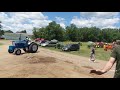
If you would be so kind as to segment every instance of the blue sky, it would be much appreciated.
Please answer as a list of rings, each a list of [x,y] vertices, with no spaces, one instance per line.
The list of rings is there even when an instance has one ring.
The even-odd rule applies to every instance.
[[[2,25],[4,30],[12,30],[14,32],[23,30],[27,30],[28,33],[32,33],[33,26],[34,27],[38,27],[38,28],[42,27],[46,27],[50,22],[55,21],[59,24],[60,24],[60,26],[64,28],[69,25],[71,24],[75,24],[78,27],[90,27],[95,26],[99,28],[119,28],[120,26],[120,13],[118,12],[0,12],[0,21],[2,21]]]
[[[55,18],[56,16],[59,17],[65,18],[66,22],[66,23],[64,24],[69,25],[71,20],[72,20],[73,16],[77,16],[80,17],[80,12],[45,12],[42,14],[49,16],[49,19],[57,21],[56,20]]]

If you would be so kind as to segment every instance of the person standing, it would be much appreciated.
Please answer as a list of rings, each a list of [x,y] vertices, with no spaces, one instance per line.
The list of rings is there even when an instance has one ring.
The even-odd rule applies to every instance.
[[[106,65],[105,65],[103,69],[99,70],[91,70],[90,73],[94,73],[100,75],[101,75],[107,72],[112,68],[115,63],[116,63],[115,73],[114,74],[114,78],[120,78],[120,40],[116,40],[116,42],[117,46],[116,44],[112,51],[111,56],[109,60]]]
[[[91,48],[90,59],[88,60],[95,62],[95,47],[93,45]]]

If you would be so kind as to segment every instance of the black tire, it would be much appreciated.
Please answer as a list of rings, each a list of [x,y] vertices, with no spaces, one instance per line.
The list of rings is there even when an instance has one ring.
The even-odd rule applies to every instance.
[[[15,50],[10,50],[8,49],[9,54],[10,53],[13,53],[14,51]]]
[[[26,48],[24,48],[23,49],[26,53]]]
[[[26,52],[29,52],[28,47],[24,48],[22,49]]]
[[[31,43],[29,47],[29,52],[32,53],[36,53],[38,49],[38,44],[34,43]]]
[[[21,50],[20,49],[16,49],[15,52],[16,55],[20,55],[21,54]]]

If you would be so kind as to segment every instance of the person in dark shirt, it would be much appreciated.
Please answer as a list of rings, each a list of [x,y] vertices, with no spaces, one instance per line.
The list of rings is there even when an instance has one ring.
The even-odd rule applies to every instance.
[[[93,45],[91,48],[90,59],[88,60],[95,62],[95,49]]]
[[[114,63],[116,63],[115,73],[114,74],[114,78],[120,78],[120,40],[116,40],[116,42],[117,46],[116,44],[112,51],[111,56],[109,60],[103,69],[99,70],[91,70],[90,73],[94,73],[100,75],[101,75],[107,72],[113,67]]]

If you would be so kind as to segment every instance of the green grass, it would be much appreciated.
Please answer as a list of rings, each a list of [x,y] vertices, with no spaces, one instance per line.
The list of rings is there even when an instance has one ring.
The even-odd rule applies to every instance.
[[[84,42],[83,42],[81,47],[80,45],[80,50],[78,51],[64,52],[67,53],[68,53],[81,56],[88,57],[89,59],[90,55],[90,49],[88,49],[87,44],[88,43]],[[95,54],[96,59],[102,60],[106,60],[107,61],[109,59],[111,52],[110,50],[106,51],[105,52],[103,48],[96,48],[95,52],[96,50],[96,56]],[[61,49],[56,49],[53,47],[44,47],[51,50],[53,50],[63,52]],[[77,42],[63,42],[63,44],[74,43],[79,43]]]
[[[0,43],[1,46],[3,44],[1,43]]]

